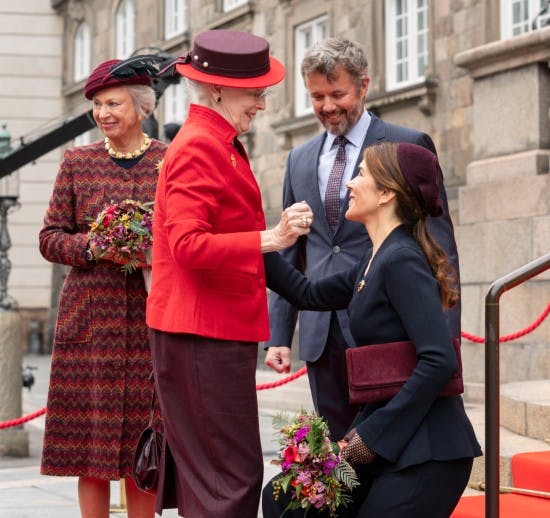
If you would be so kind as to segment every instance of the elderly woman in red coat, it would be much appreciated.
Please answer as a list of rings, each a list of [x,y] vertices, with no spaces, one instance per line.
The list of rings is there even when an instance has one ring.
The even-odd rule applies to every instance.
[[[70,266],[62,289],[54,341],[41,471],[45,475],[78,477],[78,494],[82,517],[108,518],[110,480],[125,479],[129,518],[153,518],[154,496],[138,491],[131,476],[134,451],[140,432],[147,426],[153,383],[149,378],[152,368],[145,318],[146,291],[141,270],[126,274],[121,271],[120,258],[110,252],[97,262],[87,236],[91,222],[108,204],[130,199],[142,202],[153,202],[158,173],[157,169],[167,146],[143,133],[140,123],[153,112],[155,96],[150,79],[145,70],[136,75],[120,77],[114,73],[114,66],[122,67],[118,60],[110,60],[99,65],[91,74],[85,86],[85,96],[93,102],[93,117],[106,139],[92,144],[66,150],[59,170],[39,238],[41,254],[49,261]]]
[[[292,245],[300,235],[309,232],[313,214],[307,204],[300,203],[288,208],[275,228],[266,230],[261,194],[246,152],[237,137],[248,131],[256,114],[266,108],[266,87],[282,81],[285,67],[270,55],[267,40],[247,33],[227,30],[213,30],[197,35],[192,51],[175,67],[186,79],[194,97],[186,121],[170,145],[159,176],[155,205],[152,288],[147,302],[147,322],[151,328],[151,341],[156,384],[169,450],[175,462],[175,478],[180,515],[192,518],[256,518],[262,482],[263,464],[260,440],[255,380],[259,341],[267,340],[269,333],[265,276],[262,252],[273,251]],[[156,509],[160,511],[163,503],[159,501]]]

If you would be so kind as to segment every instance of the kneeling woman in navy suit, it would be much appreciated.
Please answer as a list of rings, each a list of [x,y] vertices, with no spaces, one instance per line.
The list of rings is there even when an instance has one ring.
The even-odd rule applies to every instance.
[[[413,144],[385,142],[366,149],[358,176],[349,182],[350,200],[346,219],[364,223],[374,247],[355,268],[311,283],[275,253],[265,255],[268,286],[302,309],[331,310],[349,307],[351,333],[358,345],[368,345],[410,340],[415,346],[418,362],[410,378],[394,397],[382,403],[366,404],[360,410],[350,431],[340,443],[343,455],[358,471],[362,485],[354,496],[354,506],[341,509],[341,516],[384,518],[446,518],[451,514],[468,481],[474,457],[482,454],[460,396],[438,397],[439,393],[457,370],[458,364],[443,310],[456,304],[458,280],[442,249],[430,236],[426,227],[426,216],[439,216],[442,210],[437,183],[437,157],[425,148]],[[263,490],[263,514],[267,518],[280,516],[288,501],[274,501],[270,482]],[[301,511],[285,513],[285,518],[304,515]]]

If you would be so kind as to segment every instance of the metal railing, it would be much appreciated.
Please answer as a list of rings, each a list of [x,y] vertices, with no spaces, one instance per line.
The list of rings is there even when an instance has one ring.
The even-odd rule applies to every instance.
[[[550,268],[550,253],[549,253],[496,280],[491,286],[486,296],[485,309],[485,465],[485,484],[486,488],[485,501],[485,518],[499,518],[500,454],[500,361],[499,337],[500,339],[499,302],[500,296],[505,292],[526,281]]]

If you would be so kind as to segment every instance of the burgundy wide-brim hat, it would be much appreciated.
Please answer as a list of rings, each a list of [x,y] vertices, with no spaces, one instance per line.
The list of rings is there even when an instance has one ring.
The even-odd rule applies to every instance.
[[[422,206],[430,216],[440,216],[443,211],[442,201],[440,196],[438,182],[438,174],[439,168],[437,156],[429,150],[424,147],[415,144],[407,143],[397,143],[397,159],[402,172],[406,180]]]
[[[136,84],[151,86],[152,80],[150,76],[145,74],[122,78],[111,75],[111,71],[114,66],[122,61],[119,59],[111,59],[99,64],[91,73],[86,82],[84,92],[86,98],[91,100],[97,91],[116,86]]]
[[[269,43],[265,39],[249,33],[222,29],[207,31],[196,36],[192,50],[176,66],[177,71],[183,76],[193,80],[223,86],[239,88],[266,88],[282,81],[285,75],[285,67],[276,59],[269,55]]]

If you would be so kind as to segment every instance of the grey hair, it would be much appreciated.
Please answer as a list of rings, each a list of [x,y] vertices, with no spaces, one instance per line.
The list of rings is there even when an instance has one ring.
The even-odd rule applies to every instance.
[[[304,80],[312,73],[319,73],[327,77],[328,81],[335,81],[341,68],[348,72],[356,86],[359,88],[363,79],[368,77],[368,62],[365,54],[359,44],[350,40],[342,38],[329,38],[314,44],[306,53],[303,59],[301,67],[301,73]]]
[[[212,106],[212,100],[208,90],[208,85],[202,82],[194,80],[185,77],[185,96],[188,103],[191,104],[191,103],[198,104],[210,107]]]
[[[148,117],[152,114],[156,104],[156,98],[154,90],[150,87],[146,85],[137,85],[133,84],[131,85],[127,85],[128,90],[134,104],[138,116],[144,119]]]

